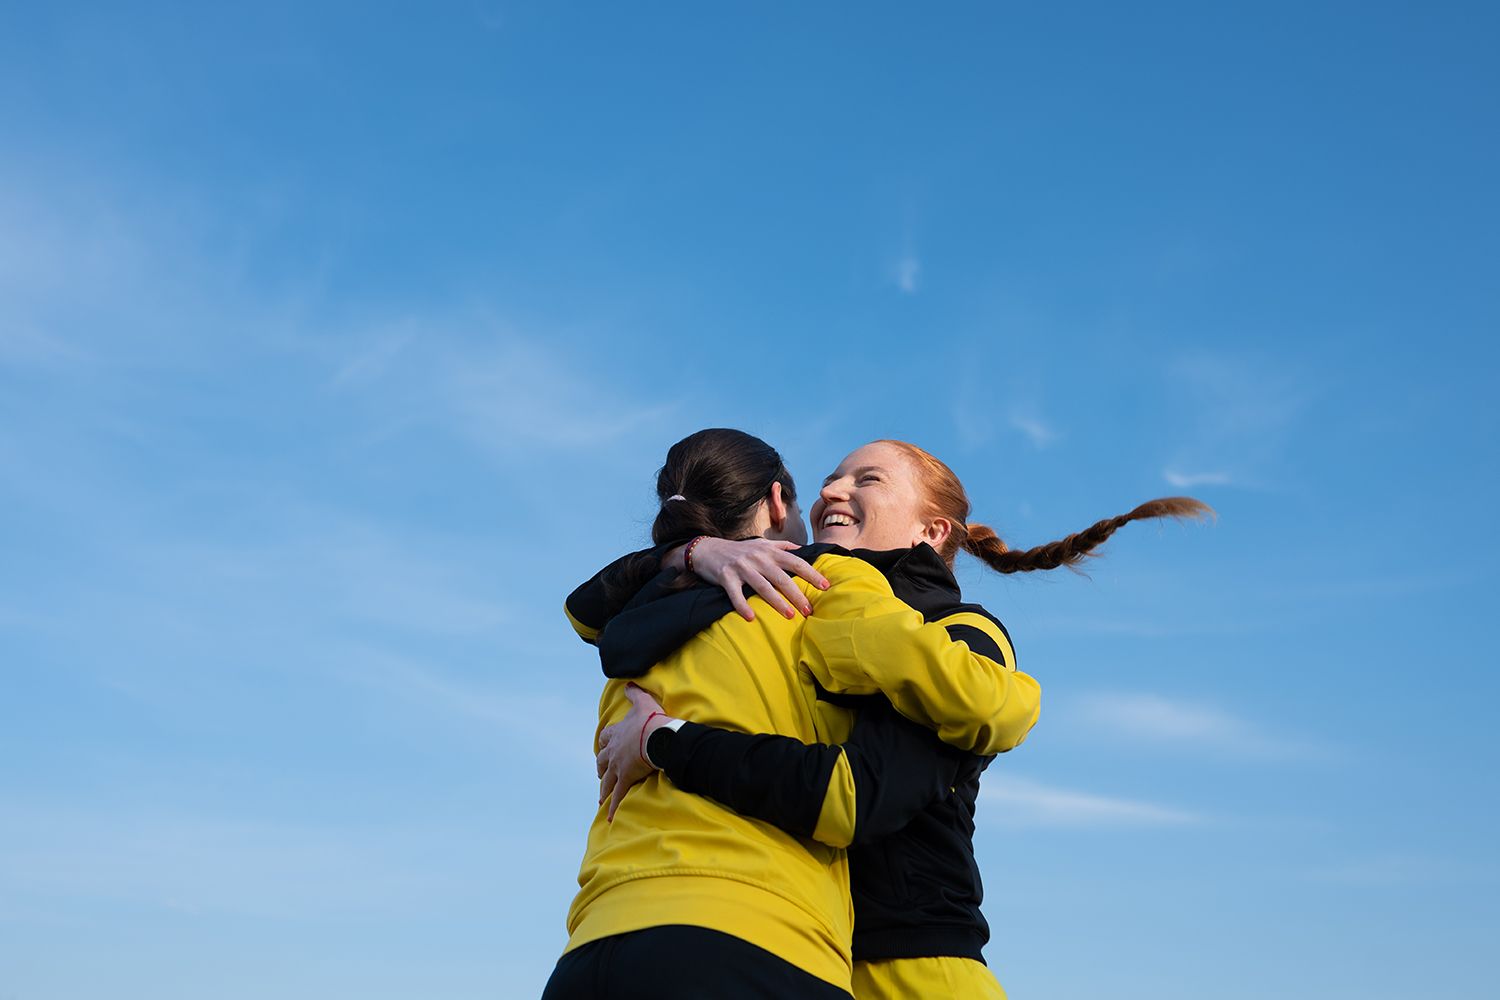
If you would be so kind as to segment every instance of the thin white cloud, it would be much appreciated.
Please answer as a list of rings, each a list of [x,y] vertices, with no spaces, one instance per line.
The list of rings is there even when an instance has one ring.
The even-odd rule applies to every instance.
[[[534,448],[593,449],[610,444],[670,415],[676,408],[675,402],[641,401],[630,397],[626,388],[582,375],[575,366],[561,363],[556,353],[520,337],[508,337],[489,352],[462,354],[446,359],[440,368],[440,383],[450,411],[479,446],[504,452]]]
[[[1033,400],[1014,401],[1007,410],[995,406],[993,389],[971,370],[966,370],[961,376],[950,403],[950,411],[959,439],[966,448],[977,448],[989,444],[1004,426],[1020,434],[1038,451],[1050,448],[1063,438],[1062,432],[1042,414],[1040,406]]]
[[[1163,478],[1172,486],[1178,488],[1191,488],[1201,486],[1212,486],[1231,485],[1232,477],[1226,472],[1202,472],[1192,473],[1182,472],[1172,468],[1163,469]]]
[[[986,777],[979,797],[985,812],[983,823],[1012,827],[1097,828],[1178,826],[1201,822],[1202,817],[1189,811],[1139,800],[1060,788],[1028,780],[1001,775]]]
[[[1240,720],[1213,707],[1172,700],[1155,695],[1114,693],[1089,696],[1083,702],[1082,713],[1087,721],[1135,738],[1201,742],[1243,739],[1249,732],[1249,727]]]
[[[1165,372],[1170,390],[1186,405],[1180,421],[1185,433],[1167,457],[1164,477],[1175,487],[1232,484],[1242,489],[1263,486],[1280,463],[1288,437],[1320,390],[1316,380],[1309,375],[1249,356],[1222,354],[1198,354],[1176,360]]]
[[[1011,427],[1025,435],[1032,445],[1039,450],[1047,448],[1057,442],[1061,435],[1056,429],[1037,415],[1023,412],[1012,412],[1009,421]]]
[[[597,722],[595,688],[584,686],[590,695],[584,700],[569,701],[557,695],[528,692],[513,677],[497,683],[483,684],[457,676],[438,667],[372,647],[347,649],[344,658],[347,679],[388,691],[404,703],[422,705],[445,714],[466,719],[511,741],[533,765],[562,769],[581,776],[593,773],[592,734]]]
[[[587,359],[560,360],[558,350],[540,339],[479,316],[410,315],[347,338],[325,351],[329,386],[347,405],[370,405],[369,423],[379,436],[420,425],[456,435],[483,451],[509,456],[522,452],[598,451],[666,419],[680,407],[676,401],[657,400],[590,368]]]
[[[402,328],[377,332],[369,337],[367,342],[359,345],[351,355],[345,359],[332,376],[331,383],[336,389],[367,384],[377,380],[387,373],[392,364],[413,339],[413,330]]]
[[[1129,742],[1134,745],[1151,744],[1189,749],[1194,751],[1211,750],[1259,758],[1303,758],[1317,755],[1319,751],[1304,740],[1284,737],[1264,731],[1249,722],[1215,706],[1143,693],[1107,692],[1085,696],[1064,714],[1071,725],[1079,726],[1092,734]]]
[[[919,283],[922,267],[920,259],[910,252],[902,256],[896,263],[893,269],[893,277],[898,289],[907,294],[915,294],[919,289]]]

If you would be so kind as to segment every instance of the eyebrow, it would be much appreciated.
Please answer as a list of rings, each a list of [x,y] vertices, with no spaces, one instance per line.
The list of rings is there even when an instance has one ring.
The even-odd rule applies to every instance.
[[[853,470],[848,474],[856,478],[862,474],[868,472],[877,472],[889,475],[884,468],[877,465],[866,465]],[[837,473],[831,473],[822,481],[825,486],[839,477]]]

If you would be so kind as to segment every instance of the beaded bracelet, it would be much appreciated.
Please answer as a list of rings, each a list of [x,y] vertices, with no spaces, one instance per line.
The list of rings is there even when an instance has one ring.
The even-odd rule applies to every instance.
[[[695,548],[702,541],[709,536],[703,535],[695,537],[689,542],[684,551],[684,562],[686,571],[690,573],[694,572],[694,568],[692,562],[692,555]]]

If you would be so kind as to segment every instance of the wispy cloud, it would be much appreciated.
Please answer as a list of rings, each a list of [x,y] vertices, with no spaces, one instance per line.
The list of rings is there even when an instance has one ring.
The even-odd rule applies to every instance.
[[[1040,450],[1050,447],[1060,438],[1060,433],[1051,425],[1035,414],[1013,411],[1009,419],[1010,426],[1023,434],[1034,447]]]
[[[455,433],[483,451],[507,455],[536,450],[599,450],[666,419],[678,409],[678,401],[653,399],[602,373],[591,373],[587,359],[564,361],[543,340],[482,316],[410,316],[375,327],[346,341],[328,357],[330,390],[346,398],[357,398],[375,407],[384,427],[422,425]]]
[[[1037,782],[1001,775],[986,777],[979,797],[985,812],[984,823],[1013,827],[1099,828],[1177,826],[1202,822],[1202,817],[1190,811],[1139,800],[1061,788]]]
[[[1252,357],[1223,354],[1200,354],[1176,360],[1166,371],[1169,387],[1186,405],[1183,420],[1184,432],[1162,474],[1172,486],[1227,485],[1255,488],[1273,475],[1291,432],[1321,390],[1312,376]]]
[[[668,416],[677,408],[673,401],[639,401],[606,380],[583,377],[575,366],[563,364],[555,353],[526,338],[508,337],[490,352],[446,360],[441,369],[442,384],[452,411],[479,445],[504,451],[525,447],[594,448],[605,446]]]
[[[964,371],[950,402],[950,411],[960,439],[966,447],[981,447],[991,442],[1002,429],[1006,428],[1023,436],[1032,447],[1038,450],[1050,448],[1062,439],[1063,433],[1042,413],[1042,408],[1035,400],[1024,397],[1005,406],[996,406],[994,387],[972,371]]]
[[[593,762],[591,735],[596,722],[594,688],[584,686],[589,695],[583,700],[570,701],[558,695],[525,690],[522,679],[507,676],[488,683],[463,678],[440,667],[369,646],[348,649],[344,658],[346,679],[381,689],[403,701],[476,723],[512,742],[533,765],[564,769],[578,775],[591,774]]]
[[[1201,486],[1211,486],[1230,485],[1233,479],[1229,474],[1222,472],[1200,472],[1192,473],[1182,472],[1172,468],[1163,469],[1163,479],[1175,488],[1191,488]]]
[[[1127,740],[1135,744],[1147,743],[1201,751],[1206,749],[1259,758],[1304,758],[1321,752],[1304,740],[1272,734],[1216,706],[1144,693],[1104,692],[1085,696],[1063,714],[1070,722],[1096,735]]]
[[[908,294],[915,294],[919,289],[919,282],[922,269],[921,261],[915,254],[908,252],[898,259],[892,269],[892,276],[895,283],[902,292]]]

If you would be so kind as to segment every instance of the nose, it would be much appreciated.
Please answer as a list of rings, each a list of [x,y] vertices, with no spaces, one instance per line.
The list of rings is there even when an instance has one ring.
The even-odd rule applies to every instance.
[[[849,478],[843,477],[824,484],[820,492],[820,496],[825,503],[830,503],[847,500]]]

